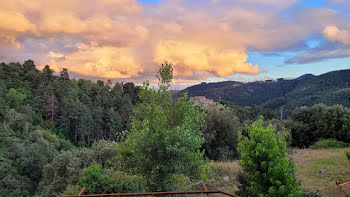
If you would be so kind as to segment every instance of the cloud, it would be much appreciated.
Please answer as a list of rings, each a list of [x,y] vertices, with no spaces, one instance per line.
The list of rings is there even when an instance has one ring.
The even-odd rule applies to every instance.
[[[0,28],[0,44],[2,44],[11,48],[17,49],[21,48],[20,44],[16,39],[18,35],[25,33],[29,31],[33,31],[35,27],[34,26],[33,24],[20,13],[16,12],[12,12],[0,9],[0,19],[1,23]]]
[[[336,7],[337,9],[346,10],[344,11],[349,11],[350,9],[350,5],[348,0],[326,0],[326,4],[330,5],[328,6]]]
[[[350,55],[350,49],[343,48],[340,48],[336,49],[330,49],[316,50],[302,53],[295,56],[286,60],[285,63],[288,64],[302,64],[315,63],[330,59],[343,58],[349,57]]]
[[[154,60],[158,63],[162,63],[164,60],[172,62],[175,64],[174,68],[174,72],[175,76],[179,75],[186,76],[191,76],[197,71],[205,71],[213,73],[218,76],[226,76],[237,72],[241,73],[250,74],[259,74],[259,68],[256,64],[254,67],[251,63],[246,63],[248,56],[245,52],[236,51],[232,50],[225,50],[214,48],[209,47],[205,45],[198,44],[179,41],[161,41],[157,46],[155,51],[155,58]]]
[[[19,48],[19,43],[15,41],[22,35],[30,34],[36,37],[52,37],[58,34],[77,35],[82,37],[86,42],[102,45],[127,46],[138,44],[144,41],[148,33],[148,29],[137,23],[142,10],[139,4],[136,0],[77,0],[73,1],[67,0],[54,0],[50,1],[42,0],[36,0],[29,3],[21,0],[11,0],[0,6],[0,33],[9,35],[7,39],[2,38],[1,41],[6,41],[10,44],[14,45],[14,47]]]
[[[78,51],[71,53],[61,58],[53,60],[49,63],[54,71],[58,72],[65,67],[69,68],[69,71],[80,74],[81,75],[98,77],[103,78],[128,78],[137,76],[139,72],[143,72],[143,68],[132,58],[133,56],[128,50],[112,47],[92,47],[82,44],[78,46]],[[57,57],[61,57],[62,54],[50,53],[51,56]]]
[[[320,41],[316,47],[310,49],[297,54],[293,57],[287,59],[284,63],[291,64],[304,64],[320,62],[325,61],[331,59],[343,58],[350,57],[350,46],[349,48],[350,40],[350,34],[347,30],[343,30],[334,25],[329,25],[324,27],[322,34],[325,37]]]
[[[134,0],[37,0],[29,2],[21,0],[10,0],[0,5],[0,56],[3,60],[20,61],[31,58],[39,61],[39,65],[44,65],[48,63],[57,71],[65,67],[78,75],[107,78],[145,80],[154,76],[158,66],[165,61],[173,61],[175,65],[175,76],[178,83],[192,81],[204,80],[213,77],[222,77],[237,73],[256,75],[266,71],[261,66],[249,64],[247,50],[262,52],[297,50],[305,50],[296,47],[310,35],[324,31],[324,35],[331,40],[347,43],[347,31],[341,30],[331,32],[324,24],[336,27],[342,27],[348,20],[340,18],[338,13],[330,9],[308,9],[289,12],[298,4],[297,0],[286,1],[272,0],[163,0],[156,4],[147,4]],[[286,11],[291,13],[288,17],[280,17]],[[305,59],[313,55],[304,53]]]
[[[333,42],[337,41],[342,43],[345,44],[350,44],[350,34],[349,32],[345,30],[341,30],[339,29],[335,26],[326,26],[324,30],[323,31],[324,36],[328,39]]]
[[[55,58],[62,58],[65,56],[63,54],[59,53],[57,53],[50,51],[49,54],[50,57]]]

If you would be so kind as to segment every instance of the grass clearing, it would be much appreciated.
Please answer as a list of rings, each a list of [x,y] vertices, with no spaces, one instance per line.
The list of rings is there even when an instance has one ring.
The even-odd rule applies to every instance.
[[[337,192],[335,181],[340,180],[350,180],[350,161],[348,161],[344,152],[350,150],[350,148],[341,148],[339,149],[294,149],[290,155],[293,159],[296,165],[296,175],[297,179],[301,181],[302,187],[306,189],[318,190],[325,196],[338,196],[338,190]],[[320,173],[320,169],[327,170],[324,174]]]
[[[209,165],[210,165],[210,171],[209,171],[207,179],[212,181],[206,183],[206,187],[207,186],[209,190],[222,190],[231,193],[235,193],[236,190],[237,192],[237,185],[238,185],[237,181],[233,181],[231,180],[236,179],[236,177],[242,169],[240,165],[239,166],[238,161],[216,162],[211,161]],[[227,181],[227,177],[229,180],[231,181]]]
[[[339,180],[350,180],[350,162],[347,158],[344,152],[346,151],[350,151],[350,148],[339,148],[335,149],[292,149],[290,155],[293,159],[296,165],[296,178],[301,181],[301,187],[305,189],[317,190],[321,192],[323,196],[329,197],[338,196],[338,191],[335,182]],[[208,188],[213,190],[220,189],[227,192],[234,193],[237,189],[238,182],[226,182],[222,181],[224,177],[228,176],[231,179],[235,179],[238,174],[242,169],[239,165],[237,161],[230,161],[226,162],[211,162],[210,165],[211,169],[208,175],[208,179],[216,179],[211,183],[207,184]],[[320,169],[326,170],[326,173],[322,174],[320,173]],[[350,190],[346,193],[350,196]],[[200,185],[198,189],[202,189]]]

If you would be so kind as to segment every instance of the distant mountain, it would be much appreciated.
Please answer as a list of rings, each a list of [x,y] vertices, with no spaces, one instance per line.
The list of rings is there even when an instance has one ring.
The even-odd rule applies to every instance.
[[[245,106],[255,105],[271,109],[277,112],[281,106],[284,106],[285,115],[290,115],[293,110],[297,107],[304,106],[311,106],[315,104],[322,103],[328,105],[341,104],[350,107],[350,93],[346,82],[350,82],[350,69],[346,70],[333,71],[317,76],[310,74],[303,75],[295,79],[287,80],[280,78],[275,81],[260,81],[245,83],[233,81],[229,81],[214,83],[203,83],[193,86],[187,88],[178,93],[187,92],[190,97],[197,96],[203,96],[216,101],[225,100],[234,105]]]
[[[302,80],[303,79],[315,77],[315,75],[311,74],[305,74],[297,78],[295,79],[297,80]]]

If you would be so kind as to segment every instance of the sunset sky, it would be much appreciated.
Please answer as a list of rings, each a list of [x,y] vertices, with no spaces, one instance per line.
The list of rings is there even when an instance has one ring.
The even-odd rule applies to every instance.
[[[344,0],[48,0],[6,0],[0,4],[0,62],[23,62],[28,59],[33,59],[39,69],[48,63],[54,71],[58,72],[66,66],[73,77],[82,77],[91,79],[108,78],[114,81],[133,81],[137,83],[147,80],[153,81],[160,64],[165,61],[174,62],[175,83],[180,87],[203,82],[212,82],[229,80],[244,81],[262,80],[281,77],[294,78],[306,73],[319,74],[334,70],[350,68],[350,0]]]

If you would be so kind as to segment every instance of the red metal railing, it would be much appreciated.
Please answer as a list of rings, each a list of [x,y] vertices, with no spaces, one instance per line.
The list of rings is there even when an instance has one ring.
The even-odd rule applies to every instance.
[[[85,190],[85,187],[80,191],[78,195],[65,195],[60,197],[113,197],[132,196],[153,196],[174,195],[186,195],[186,197],[190,194],[205,194],[208,196],[206,197],[210,197],[209,194],[221,194],[232,197],[239,197],[238,195],[232,194],[219,190],[215,190],[209,191],[204,183],[202,183],[202,185],[204,189],[204,191],[183,191],[163,192],[155,192],[135,193],[125,193],[105,194],[98,194],[82,195]]]
[[[345,190],[350,190],[350,180],[346,180],[342,181],[336,181],[337,188],[339,191],[339,197],[343,197],[343,194]]]
[[[239,196],[222,191],[218,190],[214,190],[210,191],[183,191],[163,192],[156,192],[136,193],[125,193],[105,194],[100,194],[80,195],[65,195],[60,197],[113,197],[132,196],[153,196],[172,195],[180,195],[199,194],[203,194],[201,195],[208,194],[221,194],[232,197],[239,197]]]

